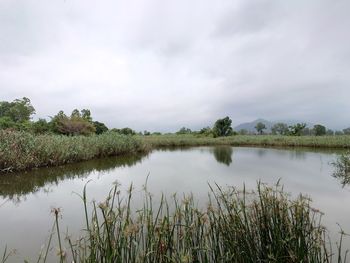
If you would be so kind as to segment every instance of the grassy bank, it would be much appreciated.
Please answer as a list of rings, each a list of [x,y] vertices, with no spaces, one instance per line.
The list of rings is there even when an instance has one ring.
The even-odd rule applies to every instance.
[[[82,212],[86,220],[83,235],[76,241],[71,237],[66,237],[60,229],[60,209],[53,209],[55,220],[54,230],[46,247],[41,254],[38,262],[46,262],[52,243],[56,241],[59,248],[58,261],[63,262],[146,262],[150,263],[157,262],[199,262],[241,262],[345,262],[345,259],[336,256],[331,249],[326,230],[321,223],[321,213],[310,206],[310,200],[302,196],[293,199],[282,191],[281,187],[277,186],[272,188],[264,185],[258,184],[256,192],[239,191],[234,188],[228,188],[224,190],[217,186],[209,192],[207,205],[201,209],[196,205],[198,201],[191,196],[187,196],[180,200],[174,197],[170,203],[163,197],[157,206],[146,189],[143,207],[133,207],[133,192],[131,187],[126,197],[120,193],[118,186],[111,190],[110,194],[104,202],[100,203],[92,202],[92,213],[88,211],[90,206],[85,191],[82,196],[83,204]],[[339,252],[338,248],[333,243],[333,248]]]
[[[29,133],[0,130],[0,170],[5,171],[21,170],[46,166],[54,166],[86,160],[100,157],[134,153],[139,152],[143,152],[147,150],[146,145],[138,138],[131,136],[120,135],[112,132],[105,133],[101,135],[85,136],[40,135],[33,135]]]
[[[125,154],[133,154],[137,152],[145,152],[152,149],[162,147],[209,146],[220,145],[243,146],[282,147],[350,148],[350,136],[296,136],[246,135],[248,136],[239,135],[227,137],[214,138],[208,137],[200,137],[192,135],[168,135],[146,136],[129,136],[123,135],[113,132],[108,132],[100,135],[82,136],[42,135],[35,135],[25,132],[20,132],[0,130],[0,172],[30,169],[32,168],[48,166],[54,166],[82,161],[100,157],[113,156]]]
[[[267,135],[238,135],[226,137],[213,138],[209,137],[200,137],[193,135],[159,135],[157,136],[146,136],[142,137],[144,141],[154,147],[194,146],[230,145],[233,146],[252,146],[275,147],[303,147],[326,148],[350,148],[350,135],[336,136],[289,136]]]

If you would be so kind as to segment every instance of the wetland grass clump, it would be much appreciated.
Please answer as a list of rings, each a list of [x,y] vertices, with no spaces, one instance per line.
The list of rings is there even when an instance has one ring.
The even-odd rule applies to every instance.
[[[113,132],[108,132],[100,135],[84,136],[44,135],[34,135],[27,132],[22,132],[6,130],[0,130],[0,171],[8,171],[21,170],[46,166],[54,166],[81,161],[93,159],[93,158],[133,153],[146,151],[148,149],[143,142],[134,136],[121,135]]]
[[[63,248],[63,241],[59,235],[55,234],[59,240],[60,250],[58,254],[60,262],[111,262],[115,263],[144,262],[150,263],[157,262],[196,262],[200,263],[217,262],[328,262],[345,262],[346,258],[342,259],[339,248],[339,257],[332,254],[331,247],[327,238],[327,232],[321,223],[321,213],[310,206],[310,201],[307,197],[301,196],[294,199],[287,195],[280,186],[270,187],[259,183],[255,192],[240,191],[234,188],[228,188],[224,190],[218,186],[213,187],[208,195],[208,203],[201,208],[191,195],[178,199],[174,195],[169,203],[163,195],[160,201],[155,202],[151,194],[145,190],[145,197],[143,207],[136,209],[132,206],[133,200],[132,187],[128,190],[128,195],[123,197],[117,185],[112,189],[107,199],[101,203],[92,202],[92,214],[90,216],[85,188],[82,197],[86,224],[83,236],[75,242],[70,236],[66,238],[66,248]],[[55,213],[56,224],[59,224],[59,214]]]

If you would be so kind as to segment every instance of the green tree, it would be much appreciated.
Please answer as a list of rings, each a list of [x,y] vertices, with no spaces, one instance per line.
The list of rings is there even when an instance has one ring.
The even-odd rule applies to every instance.
[[[264,134],[263,133],[263,130],[267,128],[266,127],[264,123],[260,122],[258,122],[255,127],[255,128],[260,135]]]
[[[350,135],[350,126],[349,128],[343,129],[343,133],[346,135]]]
[[[92,122],[95,128],[95,133],[97,134],[101,134],[108,131],[108,127],[103,123],[101,122],[96,121]],[[88,118],[84,118],[83,116],[83,119],[88,120]],[[83,115],[84,117],[84,114]]]
[[[226,117],[222,119],[218,119],[215,123],[213,129],[213,133],[215,138],[216,137],[229,136],[233,134],[233,130],[231,126],[232,125],[232,121],[227,115]]]
[[[16,124],[10,117],[6,116],[2,117],[0,117],[0,129],[8,129],[12,128],[16,129],[17,128]]]
[[[81,118],[81,114],[78,109],[74,109],[71,114],[71,118]]]
[[[201,130],[197,133],[205,136],[212,136],[213,134],[213,132],[211,128],[209,127],[205,127],[201,129],[199,129]]]
[[[126,135],[136,135],[136,132],[130,128],[126,127],[121,129],[113,128],[111,131],[121,134]]]
[[[76,108],[72,113],[70,117],[66,116],[62,110],[58,114],[51,118],[51,120],[50,124],[54,132],[61,134],[74,136],[75,135],[89,135],[94,134],[96,130],[94,125],[90,122],[83,118],[82,118],[80,113]]]
[[[274,124],[271,129],[272,134],[277,135],[287,135],[289,130],[288,127],[288,125],[284,123],[280,122],[275,124]]]
[[[316,125],[314,125],[313,130],[314,134],[317,136],[321,136],[326,135],[326,127],[322,125],[318,124]]]
[[[10,102],[4,101],[0,102],[0,118],[3,117],[8,117],[13,121],[17,123],[28,121],[29,121],[31,117],[35,112],[35,110],[31,103],[30,99],[24,97],[21,99],[16,99],[12,102]]]
[[[184,127],[183,127],[178,131],[177,130],[176,134],[191,134],[192,133],[191,129]]]
[[[31,128],[32,131],[36,134],[42,134],[47,133],[49,132],[51,128],[50,124],[45,120],[47,119],[41,119],[41,118],[37,121],[32,123]]]
[[[290,135],[295,136],[301,136],[303,131],[306,127],[306,123],[297,123],[297,124],[290,126],[289,125],[290,132],[289,130]]]
[[[86,120],[90,122],[92,122],[91,111],[88,109],[85,109],[81,110],[81,117]]]

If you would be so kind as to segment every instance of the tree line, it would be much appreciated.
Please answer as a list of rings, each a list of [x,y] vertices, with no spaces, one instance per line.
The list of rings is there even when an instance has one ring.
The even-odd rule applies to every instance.
[[[336,135],[350,135],[350,127],[342,130],[343,131],[335,131],[328,129],[323,125],[319,124],[314,125],[312,128],[307,127],[307,123],[297,123],[293,125],[288,125],[285,123],[280,122],[275,124],[271,127],[271,132],[266,132],[267,128],[265,124],[259,121],[255,126],[256,132],[252,133],[245,129],[242,129],[238,131],[234,131],[231,125],[232,121],[227,115],[225,118],[219,119],[215,122],[212,128],[208,126],[203,128],[198,131],[193,131],[189,128],[183,127],[178,131],[177,130],[176,134],[196,134],[208,136],[217,137],[236,135],[241,135],[256,134],[260,135],[265,134],[277,135],[294,136],[313,136]]]
[[[27,131],[36,134],[50,133],[74,136],[75,135],[84,135],[101,134],[109,130],[107,126],[102,122],[97,121],[92,119],[91,111],[88,109],[81,109],[83,110],[74,109],[69,116],[63,112],[65,111],[60,111],[48,120],[40,118],[36,121],[32,121],[32,116],[36,113],[35,109],[31,103],[30,99],[24,97],[21,99],[16,99],[12,102],[4,101],[0,101],[0,129],[9,129],[23,131]],[[130,128],[126,127],[121,129],[112,129],[110,130],[124,135],[132,134],[136,134],[136,132]]]
[[[16,99],[12,102],[4,101],[0,101],[0,129],[11,129],[31,132],[35,134],[53,133],[72,136],[77,135],[84,135],[101,134],[109,130],[105,123],[93,120],[90,109],[81,109],[83,110],[74,109],[69,116],[62,111],[60,111],[48,120],[41,118],[36,121],[32,121],[32,116],[36,113],[35,109],[31,103],[30,99],[24,97],[21,99]],[[335,131],[328,129],[323,125],[317,124],[311,128],[307,127],[306,123],[298,123],[294,125],[288,125],[282,122],[274,124],[269,133],[266,132],[267,128],[264,123],[258,122],[255,127],[257,134],[287,135],[293,136],[312,135],[318,136],[329,135],[350,135],[350,127],[339,131]],[[193,131],[189,128],[183,127],[175,133],[179,135],[190,134],[203,136],[220,137],[235,135],[245,135],[250,133],[246,130],[234,131],[232,127],[232,121],[227,115],[226,117],[216,120],[212,127],[205,127],[197,131]],[[138,133],[129,127],[123,128],[114,128],[109,131],[127,135],[161,135],[161,132],[152,132],[146,131]]]

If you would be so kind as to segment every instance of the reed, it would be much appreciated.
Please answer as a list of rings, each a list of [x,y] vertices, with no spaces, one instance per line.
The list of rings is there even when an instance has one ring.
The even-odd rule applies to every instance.
[[[22,132],[7,130],[0,130],[0,173],[4,172],[26,170],[39,167],[54,166],[88,160],[101,157],[112,156],[127,154],[133,154],[137,152],[147,152],[153,149],[163,147],[180,147],[225,145],[236,146],[289,147],[337,148],[350,148],[350,136],[302,136],[252,135],[240,135],[216,138],[206,137],[195,135],[173,135],[141,136],[121,135],[114,132],[108,132],[100,135],[84,136],[68,136],[47,134],[43,135],[34,135],[26,132]]]
[[[192,195],[184,196],[181,200],[173,196],[169,203],[163,195],[157,204],[145,187],[145,200],[142,207],[137,209],[132,206],[133,190],[131,186],[126,197],[122,195],[118,185],[113,188],[104,202],[100,203],[92,202],[92,213],[88,212],[86,188],[84,188],[82,199],[86,221],[85,234],[76,241],[66,237],[67,252],[62,247],[64,242],[59,235],[59,210],[55,210],[56,234],[60,244],[59,261],[64,262],[111,262],[115,263],[144,262],[204,262],[332,262],[346,262],[346,254],[339,245],[337,255],[333,254],[327,239],[327,230],[322,226],[321,221],[322,214],[317,210],[312,208],[310,199],[301,195],[294,199],[284,192],[282,187],[278,185],[272,187],[259,183],[255,191],[241,191],[234,188],[222,188],[218,185],[210,186],[207,205],[200,208]]]
[[[112,132],[105,133],[101,135],[85,136],[74,136],[50,135],[35,135],[25,132],[21,132],[5,130],[0,130],[0,171],[7,171],[22,170],[39,167],[48,166],[54,166],[82,161],[100,157],[128,154],[132,154],[138,152],[144,152],[148,150],[145,145],[140,139],[133,136],[120,135],[116,133]]]

